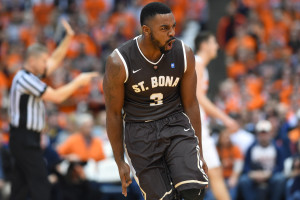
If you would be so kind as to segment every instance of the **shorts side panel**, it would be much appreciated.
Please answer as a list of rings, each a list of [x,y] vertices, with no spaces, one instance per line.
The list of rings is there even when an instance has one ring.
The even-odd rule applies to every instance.
[[[167,142],[166,144],[157,140],[156,135],[156,129],[155,123],[128,123],[125,127],[125,141],[126,152],[129,159],[131,163],[133,169],[136,173],[136,179],[141,189],[144,196],[145,200],[158,200],[163,198],[163,200],[173,200],[173,192],[171,184],[167,174],[166,168],[163,161],[163,156],[164,152],[167,147]]]
[[[208,178],[204,171],[202,167],[202,163],[200,159],[200,156],[198,143],[198,139],[195,135],[194,130],[187,116],[183,114],[176,116],[176,119],[172,120],[166,125],[164,131],[166,135],[169,132],[176,132],[172,138],[171,142],[166,154],[166,159],[167,163],[173,183],[174,187],[179,191],[186,189],[200,189],[204,187],[208,184]]]

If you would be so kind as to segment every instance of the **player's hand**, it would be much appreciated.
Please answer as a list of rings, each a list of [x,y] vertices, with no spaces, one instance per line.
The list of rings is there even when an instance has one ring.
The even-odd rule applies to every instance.
[[[78,81],[80,85],[81,86],[85,86],[89,84],[93,78],[99,77],[99,73],[97,72],[85,72],[87,73],[82,73],[78,76],[76,77],[76,81]]]
[[[72,36],[76,35],[75,34],[74,30],[72,28],[68,22],[64,19],[62,19],[62,24],[67,34],[67,35]]]
[[[132,182],[131,178],[130,177],[130,169],[129,165],[125,162],[124,161],[118,164],[119,173],[122,185],[122,193],[126,198],[127,194],[127,188]]]

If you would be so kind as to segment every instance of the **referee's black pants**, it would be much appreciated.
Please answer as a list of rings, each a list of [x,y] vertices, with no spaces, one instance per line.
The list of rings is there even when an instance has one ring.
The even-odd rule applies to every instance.
[[[10,149],[15,161],[13,174],[12,181],[12,187],[10,200],[26,200],[29,196],[33,200],[46,200],[50,199],[50,184],[47,178],[47,171],[46,164],[43,158],[43,154],[42,150],[40,146],[40,133],[33,131],[20,128],[15,128],[11,126],[10,129]]]

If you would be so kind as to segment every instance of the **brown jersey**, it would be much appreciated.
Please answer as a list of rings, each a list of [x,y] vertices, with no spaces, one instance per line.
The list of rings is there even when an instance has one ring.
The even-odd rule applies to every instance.
[[[123,109],[124,113],[124,120],[127,122],[142,122],[156,120],[169,116],[169,115],[183,111],[180,94],[180,83],[187,66],[186,55],[183,41],[177,40],[175,41],[171,50],[161,56],[161,57],[156,63],[152,62],[145,57],[139,47],[137,37],[132,40],[128,41],[118,48],[116,50],[124,65],[126,72],[126,79],[124,83],[125,91],[125,96]]]

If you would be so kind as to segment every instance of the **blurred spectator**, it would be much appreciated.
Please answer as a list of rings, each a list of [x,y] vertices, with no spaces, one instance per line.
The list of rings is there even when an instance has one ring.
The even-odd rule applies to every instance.
[[[231,197],[231,199],[235,200],[237,196],[237,186],[240,174],[241,174],[243,166],[243,156],[241,151],[238,146],[237,146],[233,144],[232,143],[230,139],[230,133],[225,130],[225,131],[221,132],[218,141],[217,146],[218,154],[219,154],[223,169],[223,175]]]
[[[51,18],[52,11],[54,10],[54,0],[34,0],[32,1],[33,5],[32,10],[34,15],[34,19],[35,19],[37,24],[41,26],[46,26],[49,22]]]
[[[282,173],[283,167],[283,162],[281,153],[278,147],[272,141],[272,136],[270,133],[272,126],[270,122],[266,120],[260,120],[256,125],[257,141],[248,149],[245,160],[244,171],[244,175],[242,175],[240,180],[240,184],[242,195],[245,200],[265,200],[263,199],[281,200],[284,193],[284,189],[285,179]]]
[[[102,0],[84,0],[81,2],[83,2],[82,4],[84,12],[88,19],[89,25],[93,26],[99,18],[102,12],[105,10],[106,6],[106,1]]]
[[[299,109],[296,114],[297,118],[297,126],[295,128],[288,132],[288,136],[293,146],[295,145],[296,147],[296,143],[299,141],[300,137],[300,109]]]
[[[93,117],[89,114],[85,113],[86,114],[78,114],[76,117],[79,133],[74,133],[64,142],[57,148],[58,152],[62,157],[71,161],[81,161],[85,162],[91,159],[98,161],[103,160],[105,157],[102,141],[99,139],[92,136],[92,130],[94,123]]]
[[[232,141],[233,145],[237,147],[242,154],[243,155],[245,155],[248,149],[253,143],[255,139],[255,138],[252,133],[249,132],[244,129],[245,125],[244,119],[243,119],[242,115],[238,114],[232,114],[233,118],[237,121],[240,127],[240,129],[234,133],[233,132],[230,136],[230,140]]]
[[[225,48],[226,45],[230,39],[234,37],[234,31],[236,28],[238,26],[244,23],[246,19],[243,15],[237,12],[238,6],[237,8],[237,4],[234,1],[230,1],[230,2],[226,8],[226,15],[221,18],[218,25],[217,36],[218,41],[220,46],[222,49]]]
[[[286,158],[284,169],[286,177],[287,175],[288,180],[286,186],[286,200],[299,200],[300,198],[300,138],[297,143],[297,151],[295,155],[287,159]]]
[[[1,128],[0,130],[0,200],[4,200],[8,199],[9,196],[11,191],[11,184],[10,184],[12,176],[13,170],[13,162],[14,162],[11,156],[11,154],[7,145],[7,144],[4,139],[4,132],[1,131]]]
[[[108,21],[109,24],[114,28],[115,32],[115,34],[119,35],[119,37],[123,37],[125,40],[132,39],[136,34],[135,35],[138,25],[137,27],[138,23],[135,18],[133,14],[125,10],[125,2],[121,1],[118,1],[120,2],[116,5],[116,9],[109,18]]]
[[[103,160],[105,157],[102,141],[100,139],[93,137],[92,133],[92,129],[94,125],[94,121],[92,115],[85,113],[83,114],[78,114],[76,117],[79,133],[74,133],[64,142],[58,146],[58,152],[61,156],[69,161],[66,174],[61,180],[61,185],[63,193],[64,199],[80,200],[83,199],[96,199],[100,195],[100,191],[96,188],[93,188],[90,182],[86,177],[84,170],[84,166],[88,161],[90,159],[97,161]]]

